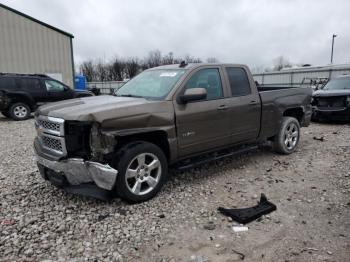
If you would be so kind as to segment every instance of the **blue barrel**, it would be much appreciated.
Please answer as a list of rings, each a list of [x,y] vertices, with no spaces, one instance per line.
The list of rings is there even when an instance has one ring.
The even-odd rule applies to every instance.
[[[75,89],[80,90],[86,90],[86,77],[83,75],[76,75],[74,80],[75,82]]]

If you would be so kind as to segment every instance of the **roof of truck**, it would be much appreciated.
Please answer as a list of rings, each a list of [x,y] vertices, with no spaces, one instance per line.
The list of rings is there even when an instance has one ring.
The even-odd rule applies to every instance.
[[[148,70],[163,69],[191,69],[204,66],[220,66],[225,65],[234,66],[238,66],[240,67],[245,65],[240,64],[222,63],[190,63],[180,67],[180,64],[173,64],[160,66],[151,68],[151,69]]]

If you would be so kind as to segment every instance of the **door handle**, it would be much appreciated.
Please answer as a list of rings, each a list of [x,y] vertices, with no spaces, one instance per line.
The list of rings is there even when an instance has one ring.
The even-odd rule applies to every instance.
[[[220,110],[224,110],[228,109],[228,106],[226,105],[221,105],[216,109]]]
[[[252,101],[251,102],[250,100],[249,105],[254,105],[258,104],[258,102],[254,100]]]

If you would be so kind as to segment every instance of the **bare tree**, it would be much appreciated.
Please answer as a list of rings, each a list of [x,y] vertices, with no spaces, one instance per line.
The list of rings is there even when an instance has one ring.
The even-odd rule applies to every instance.
[[[173,52],[169,52],[167,55],[163,56],[162,61],[162,65],[167,65],[172,64],[174,63],[174,59]]]
[[[91,60],[86,61],[81,64],[79,68],[81,73],[86,76],[88,82],[95,81],[122,81],[126,78],[131,78],[138,74],[141,71],[154,67],[162,65],[174,64],[178,64],[185,60],[188,63],[201,63],[202,61],[199,57],[196,58],[190,55],[186,55],[185,58],[179,57],[174,56],[173,52],[169,52],[169,53],[163,56],[159,50],[154,50],[149,52],[145,58],[141,60],[136,57],[126,58],[122,58],[116,57],[111,63],[106,63],[101,60],[94,62]],[[214,57],[209,57],[206,61],[210,63],[216,63],[219,61]]]
[[[137,58],[128,58],[125,63],[127,77],[131,79],[132,78],[136,75],[138,74],[140,66],[138,65],[140,64]]]
[[[123,59],[115,58],[112,64],[112,68],[111,69],[113,77],[113,80],[119,81],[123,81],[123,80],[125,77],[125,61]]]
[[[95,76],[94,65],[92,61],[91,60],[87,60],[89,61],[83,62],[80,66],[80,73],[85,76],[88,82],[95,80]]]
[[[150,51],[147,57],[144,62],[148,67],[149,68],[160,66],[162,63],[162,56],[160,51],[158,50],[153,50],[155,51]]]
[[[214,57],[210,57],[208,58],[207,59],[207,63],[217,63],[220,61],[216,58]]]
[[[96,68],[96,80],[103,82],[108,80],[107,79],[108,72],[106,68],[105,63],[104,65],[101,61],[97,63]]]
[[[276,58],[273,61],[274,67],[273,65],[273,70],[278,71],[279,71],[284,68],[289,68],[293,65],[289,62],[289,60],[282,56],[280,56]]]
[[[199,58],[195,58],[189,55],[186,55],[185,57],[185,61],[188,63],[202,63],[202,60]]]

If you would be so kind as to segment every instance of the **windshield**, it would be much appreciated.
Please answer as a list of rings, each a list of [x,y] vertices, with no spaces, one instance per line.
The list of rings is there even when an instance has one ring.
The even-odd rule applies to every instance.
[[[323,89],[326,90],[339,90],[350,89],[350,78],[346,77],[341,77],[343,78],[339,78],[333,79],[326,84]]]
[[[120,96],[141,97],[155,99],[161,99],[165,97],[171,90],[180,78],[185,72],[185,69],[161,69],[157,70],[153,70],[145,71],[141,73],[118,89],[115,93],[116,96]]]

